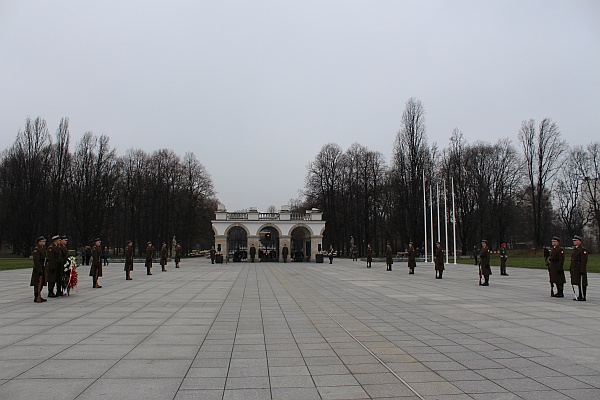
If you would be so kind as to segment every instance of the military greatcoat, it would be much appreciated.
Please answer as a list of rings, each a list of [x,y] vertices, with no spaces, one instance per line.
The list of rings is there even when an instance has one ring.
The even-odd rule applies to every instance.
[[[130,246],[126,246],[125,249],[125,262],[124,271],[132,271],[133,269],[133,265],[134,261],[133,256],[133,248]]]
[[[442,247],[438,247],[435,251],[435,257],[434,261],[435,265],[435,270],[439,271],[443,271],[445,270],[444,263],[444,250]]]
[[[39,283],[39,278],[42,277],[42,286],[46,286],[47,282],[47,277],[48,269],[45,261],[46,259],[46,250],[44,246],[38,245],[32,252],[32,256],[34,265],[31,279],[30,286],[37,286]]]
[[[95,276],[96,271],[98,277],[102,277],[102,271],[101,254],[102,252],[100,246],[93,245],[92,250],[92,262],[90,270],[89,276]]]
[[[548,265],[549,275],[550,279],[550,283],[555,284],[562,284],[566,283],[564,272],[564,248],[557,246],[551,249],[548,259],[549,264]]]
[[[587,265],[588,255],[587,251],[584,247],[580,246],[574,248],[572,253],[570,266],[571,284],[576,285],[588,286],[587,273]]]
[[[484,246],[481,250],[479,256],[480,260],[479,263],[481,270],[481,274],[485,276],[490,275],[492,275],[492,273],[490,265],[490,251],[488,247]]]
[[[415,251],[414,247],[409,247],[408,252],[408,268],[413,269],[416,267],[416,249]]]

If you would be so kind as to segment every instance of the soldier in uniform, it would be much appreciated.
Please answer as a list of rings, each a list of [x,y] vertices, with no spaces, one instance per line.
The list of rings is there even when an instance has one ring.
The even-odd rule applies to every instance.
[[[444,263],[444,250],[442,247],[440,242],[437,242],[436,246],[435,255],[434,253],[435,260],[434,260],[436,275],[436,279],[442,279],[443,275],[443,271],[445,270]]]
[[[368,244],[367,247],[366,254],[367,268],[371,268],[372,264],[372,259],[373,253],[372,248],[370,244]]]
[[[588,284],[587,275],[587,266],[588,254],[586,249],[582,245],[582,236],[576,235],[572,239],[574,248],[572,253],[570,267],[571,283],[573,287],[574,294],[576,293],[573,285],[577,285],[579,289],[579,295],[573,300],[580,301],[586,301],[586,292]]]
[[[216,250],[214,246],[212,246],[210,252],[211,265],[215,263],[216,255]]]
[[[126,280],[132,280],[131,276],[131,272],[133,269],[134,258],[133,249],[133,242],[129,239],[125,248],[125,261],[124,270],[126,273]]]
[[[250,248],[250,258],[252,263],[256,262],[255,261],[256,253],[256,248],[253,243]]]
[[[413,245],[413,241],[409,242],[409,247],[407,253],[408,258],[408,262],[409,274],[414,274],[414,270],[416,266],[416,251]]]
[[[46,239],[42,236],[37,239],[37,246],[32,250],[33,265],[34,263],[30,284],[34,289],[34,302],[39,303],[47,301],[47,300],[41,297],[42,288],[46,285],[47,268],[46,261],[46,249],[45,247]]]
[[[328,253],[328,257],[330,262],[328,263],[332,264],[334,255],[334,250],[333,245],[330,245]]]
[[[289,248],[288,250],[287,244],[284,244],[282,250],[282,256],[284,263],[287,262],[287,258],[289,253]]]
[[[52,243],[48,247],[46,251],[46,255],[49,274],[47,277],[48,283],[48,297],[54,298],[59,296],[60,283],[58,283],[58,279],[59,275],[61,269],[59,265],[60,263],[61,254],[59,246],[60,236],[56,235],[52,237]],[[57,290],[55,294],[54,290],[56,284]]]
[[[93,277],[93,288],[99,288],[103,287],[98,284],[98,278],[102,276],[102,263],[101,258],[102,254],[101,241],[98,237],[94,241],[94,245],[91,252],[92,254],[92,262],[90,270],[89,276]]]
[[[151,271],[152,265],[152,253],[153,251],[151,242],[147,242],[145,265],[147,269],[147,275],[152,275]]]
[[[548,268],[551,287],[551,297],[564,297],[563,289],[566,282],[564,271],[564,249],[560,245],[560,238],[554,236],[551,241],[552,247],[549,253],[548,262]],[[557,288],[557,294],[554,293],[554,287],[555,283]]]
[[[163,272],[164,271],[168,271],[166,270],[167,258],[167,250],[166,243],[162,243],[160,253],[160,264]]]
[[[176,245],[175,258],[175,264],[176,268],[180,268],[179,265],[181,260],[182,246],[179,244]]]
[[[485,286],[489,286],[489,277],[492,273],[490,265],[490,251],[487,245],[487,240],[483,239],[481,243],[482,243],[482,248],[479,255],[479,275],[484,277],[484,283],[479,282],[480,285]]]
[[[508,276],[506,269],[507,254],[506,249],[506,243],[501,243],[500,252],[499,250],[500,263],[501,275],[504,276]]]
[[[386,263],[387,271],[392,271],[393,258],[391,245],[388,243],[386,247]]]

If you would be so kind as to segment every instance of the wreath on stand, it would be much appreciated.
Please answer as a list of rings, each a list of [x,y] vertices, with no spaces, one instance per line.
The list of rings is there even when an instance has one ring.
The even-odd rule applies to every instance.
[[[62,281],[63,294],[69,295],[71,291],[74,287],[76,292],[78,292],[78,288],[77,283],[78,283],[77,264],[75,256],[69,256],[63,268]]]

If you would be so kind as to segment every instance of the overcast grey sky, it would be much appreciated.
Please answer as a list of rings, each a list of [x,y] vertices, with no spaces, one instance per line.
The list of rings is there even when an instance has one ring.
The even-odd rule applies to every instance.
[[[307,165],[324,145],[333,141],[346,150],[354,141],[378,151],[389,161],[405,104],[411,96],[420,99],[425,107],[428,142],[445,148],[453,128],[459,128],[469,142],[480,140],[492,142],[508,136],[515,144],[522,120],[552,118],[570,143],[585,144],[600,137],[600,0],[437,1],[327,1],[240,1],[164,1],[0,0],[0,150],[12,145],[27,116],[45,118],[53,136],[61,116],[69,117],[73,148],[85,131],[108,135],[120,155],[133,146],[149,152],[168,147],[180,155],[192,150],[211,174],[217,194],[228,210],[286,204],[303,188]]]

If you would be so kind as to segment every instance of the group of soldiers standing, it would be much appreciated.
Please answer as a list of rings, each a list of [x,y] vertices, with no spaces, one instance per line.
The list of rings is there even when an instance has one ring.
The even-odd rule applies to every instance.
[[[42,236],[37,239],[37,246],[32,250],[33,268],[30,286],[34,287],[34,302],[39,303],[48,301],[40,296],[44,286],[48,286],[48,297],[53,298],[63,296],[64,292],[63,281],[64,267],[68,259],[67,237],[57,235],[52,237],[52,243],[46,248],[46,239]],[[95,238],[91,250],[91,265],[89,275],[92,279],[94,288],[102,288],[98,281],[103,275],[101,239]],[[124,270],[126,274],[126,280],[132,280],[131,273],[133,269],[134,257],[133,243],[130,239],[125,246],[125,263]],[[153,258],[152,242],[147,242],[145,264],[147,271],[147,275],[152,275],[151,271]],[[168,257],[166,243],[162,243],[160,254],[160,263],[162,271],[166,271]],[[175,251],[175,267],[179,268],[182,250],[182,246],[177,243]]]
[[[579,301],[586,301],[586,295],[588,283],[587,276],[587,265],[588,255],[587,251],[582,245],[582,236],[576,235],[572,238],[573,246],[573,250],[569,267],[571,283],[575,297],[574,300]],[[550,296],[560,298],[564,297],[564,285],[566,282],[564,271],[564,250],[560,245],[560,238],[555,235],[552,239],[552,247],[549,252],[546,262],[548,269],[551,288]],[[575,286],[578,286],[578,293],[575,292]],[[556,284],[556,293],[553,289]]]

